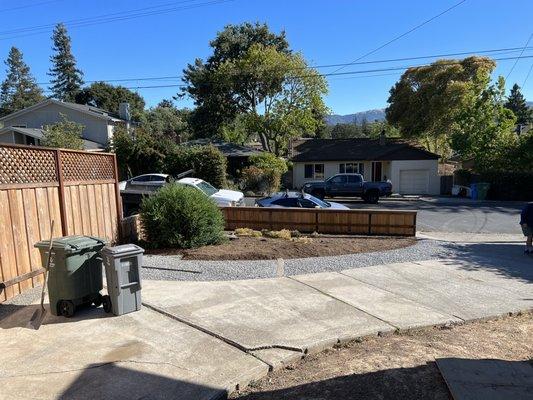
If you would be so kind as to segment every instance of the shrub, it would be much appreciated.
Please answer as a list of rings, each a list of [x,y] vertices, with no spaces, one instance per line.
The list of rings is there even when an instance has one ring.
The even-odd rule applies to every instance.
[[[251,191],[255,193],[260,193],[267,194],[279,191],[280,185],[280,175],[278,171],[272,170],[264,170],[254,166],[250,166],[245,168],[242,172],[241,177],[241,188],[246,191]]]
[[[224,220],[221,212],[212,200],[196,189],[176,184],[168,184],[149,197],[142,201],[140,214],[146,240],[149,246],[156,248],[192,248],[207,245],[218,244],[223,241]]]
[[[202,179],[210,183],[214,186],[220,188],[226,186],[226,159],[222,153],[212,145],[200,146],[191,147],[179,146],[169,158],[166,167],[167,172],[174,176],[190,169],[195,169],[194,177]]]
[[[262,234],[264,237],[281,239],[290,240],[291,238],[291,233],[292,232],[287,229],[283,229],[278,231],[262,230]]]
[[[274,155],[274,154],[267,152],[262,152],[264,153],[257,154],[250,157],[250,161],[251,165],[264,170],[274,170],[279,172],[280,176],[288,171],[287,162],[283,159]]]
[[[81,135],[84,128],[84,126],[75,122],[68,120],[65,114],[60,113],[61,121],[44,127],[44,131],[42,141],[43,146],[50,147],[82,150],[84,147],[84,143]]]

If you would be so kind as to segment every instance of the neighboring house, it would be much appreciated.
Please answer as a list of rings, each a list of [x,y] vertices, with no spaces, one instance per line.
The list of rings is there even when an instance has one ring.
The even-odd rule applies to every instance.
[[[438,155],[427,151],[402,140],[382,138],[375,139],[363,138],[339,139],[301,139],[291,142],[289,158],[293,163],[293,184],[294,188],[300,188],[308,181],[323,180],[339,173],[361,173],[367,181],[377,181],[388,180],[392,182],[393,192],[404,194],[427,194],[436,195],[440,194],[440,178],[438,172]]]
[[[48,99],[0,118],[0,123],[4,126],[0,131],[0,142],[20,144],[39,144],[44,127],[61,121],[61,114],[65,115],[68,120],[84,125],[82,136],[88,150],[104,149],[113,135],[114,127],[118,124],[128,124],[127,106],[121,108],[124,114],[123,118],[93,106],[58,101],[53,99]]]
[[[245,167],[249,164],[249,157],[263,152],[251,147],[236,144],[214,139],[202,138],[181,143],[186,146],[203,146],[211,144],[219,150],[227,159],[227,171],[231,176],[235,176]]]

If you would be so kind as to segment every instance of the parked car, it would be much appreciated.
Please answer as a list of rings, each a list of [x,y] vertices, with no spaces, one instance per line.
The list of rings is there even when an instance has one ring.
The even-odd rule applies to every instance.
[[[380,197],[389,196],[392,192],[392,186],[391,182],[366,182],[361,174],[337,174],[323,181],[308,182],[304,184],[303,189],[306,192],[321,199],[327,196],[330,197],[340,196],[353,197],[360,197],[366,202],[375,204],[378,203]]]
[[[255,201],[256,205],[260,207],[287,207],[310,208],[339,209],[350,209],[347,207],[338,203],[325,201],[306,193],[296,192],[280,192],[268,197],[262,198]]]
[[[119,191],[128,190],[134,190],[147,191],[145,190],[153,191],[161,187],[172,179],[170,175],[166,174],[153,173],[149,174],[145,174],[134,177],[128,180],[119,182]]]
[[[222,189],[218,189],[213,186],[207,182],[197,178],[183,178],[179,180],[178,179],[177,183],[193,187],[201,191],[211,198],[216,202],[218,206],[222,207],[237,206],[244,206],[244,196],[242,192],[230,190]]]

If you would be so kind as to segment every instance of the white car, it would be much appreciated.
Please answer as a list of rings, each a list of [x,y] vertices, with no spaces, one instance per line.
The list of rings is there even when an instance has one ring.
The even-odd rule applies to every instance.
[[[134,177],[128,180],[119,182],[119,190],[123,191],[127,189],[130,190],[154,190],[158,189],[170,181],[171,177],[167,174],[152,173],[150,174],[145,174]]]
[[[183,178],[177,181],[177,183],[182,184],[193,187],[201,191],[211,198],[216,202],[219,207],[242,206],[244,205],[244,195],[242,192],[230,190],[218,189],[213,186],[207,182],[197,178]]]

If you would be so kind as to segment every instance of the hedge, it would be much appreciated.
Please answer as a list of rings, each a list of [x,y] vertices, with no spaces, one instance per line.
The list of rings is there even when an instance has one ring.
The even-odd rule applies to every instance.
[[[496,171],[485,172],[480,174],[474,174],[467,170],[457,170],[454,175],[454,183],[457,185],[469,186],[473,183],[484,182],[491,184],[487,195],[487,199],[492,200],[502,200],[529,201],[533,200],[533,172],[518,172]]]

